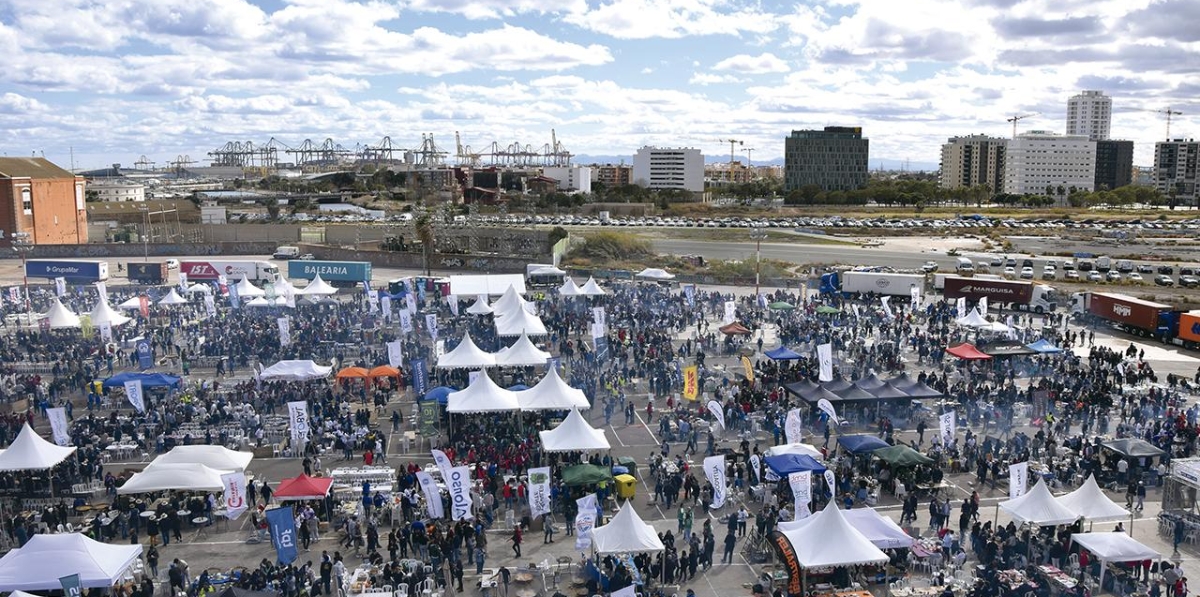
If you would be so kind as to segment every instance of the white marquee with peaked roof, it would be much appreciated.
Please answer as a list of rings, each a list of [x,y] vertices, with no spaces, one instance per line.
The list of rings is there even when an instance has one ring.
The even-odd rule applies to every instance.
[[[1044,480],[1039,480],[1032,490],[1019,497],[999,503],[999,507],[1007,512],[1017,521],[1023,523],[1027,522],[1043,526],[1049,526],[1072,523],[1080,517],[1078,514],[1059,502],[1050,492]]]
[[[59,446],[41,437],[26,423],[22,428],[16,439],[0,454],[0,471],[45,470],[53,467],[60,463],[76,451],[76,447],[70,446]]]
[[[538,348],[529,338],[527,334],[522,334],[520,338],[511,346],[503,348],[495,354],[496,365],[509,367],[520,366],[531,366],[544,365],[551,358],[551,354]]]
[[[49,310],[42,316],[49,320],[49,325],[52,329],[71,328],[77,328],[81,327],[81,321],[79,316],[65,307],[57,297],[55,297]]]
[[[108,588],[120,580],[142,553],[142,545],[112,545],[96,541],[80,533],[61,533],[57,534],[34,534],[25,545],[6,554],[0,561],[0,591],[29,590],[61,590],[60,577],[70,573],[78,574],[82,588]]]
[[[1057,497],[1057,501],[1072,512],[1078,514],[1089,522],[1099,522],[1117,520],[1122,520],[1130,516],[1130,512],[1109,498],[1100,488],[1095,480],[1094,475],[1089,475],[1088,479],[1077,489],[1065,495]]]
[[[475,413],[516,411],[519,407],[516,393],[498,386],[485,371],[478,375],[475,380],[464,389],[460,391],[450,393],[447,398],[447,412],[460,414]]]
[[[549,367],[541,380],[531,388],[517,392],[517,399],[522,411],[558,410],[587,408],[591,406],[582,390],[571,387],[560,376],[556,367]]]
[[[437,369],[478,369],[496,366],[496,356],[483,350],[474,343],[468,332],[455,348],[443,354],[437,361]]]
[[[806,569],[879,563],[888,562],[888,556],[848,522],[836,504],[836,500],[831,500],[824,509],[810,517],[811,520],[799,529],[780,531],[789,541],[796,554],[799,565]]]
[[[644,522],[632,507],[632,500],[627,500],[616,515],[611,518],[608,524],[594,528],[592,534],[594,551],[599,554],[621,554],[654,553],[664,551],[665,547],[652,526]]]
[[[106,300],[100,299],[90,314],[91,322],[94,326],[100,326],[106,323],[113,327],[119,326],[129,322],[131,318],[127,317],[112,309]]]
[[[578,410],[571,409],[566,419],[553,429],[538,432],[545,452],[593,451],[608,450],[611,446],[606,437],[604,430],[591,427],[586,421]]]

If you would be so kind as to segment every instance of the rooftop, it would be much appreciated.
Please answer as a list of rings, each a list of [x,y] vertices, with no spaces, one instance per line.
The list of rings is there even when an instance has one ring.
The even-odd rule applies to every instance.
[[[0,161],[0,178],[59,179],[75,179],[75,175],[44,158],[24,158],[2,157]]]

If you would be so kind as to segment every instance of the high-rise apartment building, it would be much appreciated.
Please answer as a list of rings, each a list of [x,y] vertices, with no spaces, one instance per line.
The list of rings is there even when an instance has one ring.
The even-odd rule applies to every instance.
[[[1133,183],[1133,158],[1134,146],[1133,141],[1121,140],[1102,140],[1096,142],[1096,149],[1095,190],[1110,190],[1129,185]]]
[[[1101,91],[1089,90],[1074,96],[1068,99],[1066,135],[1084,136],[1093,141],[1105,140],[1109,138],[1111,125],[1111,119],[1112,99]]]
[[[1004,193],[1017,195],[1034,194],[1047,194],[1047,187],[1094,191],[1095,175],[1096,143],[1081,135],[1061,135],[1046,131],[1031,131],[1018,135],[1008,142],[1005,159]]]
[[[824,191],[853,190],[865,187],[868,179],[869,139],[863,137],[861,127],[842,127],[830,126],[820,130],[794,130],[785,140],[785,191],[789,192],[810,185],[815,185]]]
[[[667,190],[679,190],[700,193],[704,193],[704,159],[700,150],[692,148],[660,148],[647,146],[638,150],[634,157],[632,173],[633,183],[650,189]]]
[[[939,182],[941,188],[952,189],[985,185],[994,193],[1003,189],[1004,182],[1005,157],[1008,140],[984,135],[971,135],[951,138],[942,146]]]
[[[612,188],[632,184],[632,167],[621,164],[619,165],[607,164],[605,165],[598,165],[593,167],[594,177],[594,181],[608,188]]]
[[[1166,197],[1173,198],[1177,204],[1196,205],[1198,196],[1197,182],[1198,162],[1200,158],[1200,143],[1190,139],[1176,139],[1169,141],[1156,143],[1155,150],[1154,183],[1157,189]]]

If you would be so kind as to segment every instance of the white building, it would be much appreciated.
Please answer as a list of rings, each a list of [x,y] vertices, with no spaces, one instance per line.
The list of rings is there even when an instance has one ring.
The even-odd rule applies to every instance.
[[[566,192],[579,192],[590,193],[592,189],[592,171],[590,167],[582,166],[543,167],[543,176],[554,179],[558,182],[557,189]]]
[[[700,150],[692,148],[662,148],[646,146],[638,150],[633,159],[632,183],[651,189],[669,189],[689,191],[695,193],[704,193],[704,159]]]
[[[1112,99],[1101,91],[1089,90],[1074,96],[1068,100],[1066,135],[1075,135],[1084,136],[1093,141],[1107,140],[1110,136]]]
[[[1005,158],[1004,183],[1004,192],[1010,194],[1047,194],[1047,187],[1092,191],[1095,181],[1096,143],[1081,135],[1065,135],[1044,131],[1031,131],[1018,135],[1008,142]]]
[[[113,179],[100,178],[89,181],[86,190],[96,192],[98,201],[111,202],[130,201],[141,202],[146,200],[145,194],[146,188],[144,184],[124,179]]]

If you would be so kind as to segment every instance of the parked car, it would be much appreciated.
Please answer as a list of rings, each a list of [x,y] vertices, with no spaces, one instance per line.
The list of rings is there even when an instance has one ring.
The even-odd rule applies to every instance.
[[[1118,282],[1122,279],[1120,273],[1115,270],[1109,270],[1106,275],[1106,280],[1109,282]]]
[[[1170,276],[1161,274],[1154,277],[1154,284],[1160,286],[1169,287],[1174,286],[1174,280]]]
[[[1016,277],[1016,272],[1014,267],[1009,266],[1005,268],[1003,272],[1003,276],[1007,278],[1012,278]]]
[[[1073,270],[1067,270],[1065,276],[1066,280],[1078,281],[1080,278],[1078,271],[1071,269]]]
[[[1157,268],[1158,274],[1165,275],[1169,276],[1174,274],[1174,268],[1169,265],[1162,265]]]
[[[1091,282],[1102,282],[1104,278],[1100,272],[1096,271],[1090,271],[1087,276],[1087,280]]]
[[[1033,279],[1034,273],[1032,266],[1022,267],[1019,278],[1023,279]]]
[[[1128,275],[1127,279],[1131,282],[1141,283],[1145,280],[1140,273],[1134,272]]]
[[[1178,281],[1179,285],[1187,288],[1191,288],[1195,287],[1200,286],[1200,281],[1197,277],[1188,275],[1184,275],[1179,277]]]
[[[936,272],[939,268],[939,264],[935,261],[927,261],[921,268],[923,272],[929,273]]]
[[[1136,267],[1136,272],[1145,274],[1154,273],[1154,269],[1152,265],[1148,264],[1138,264]]]

